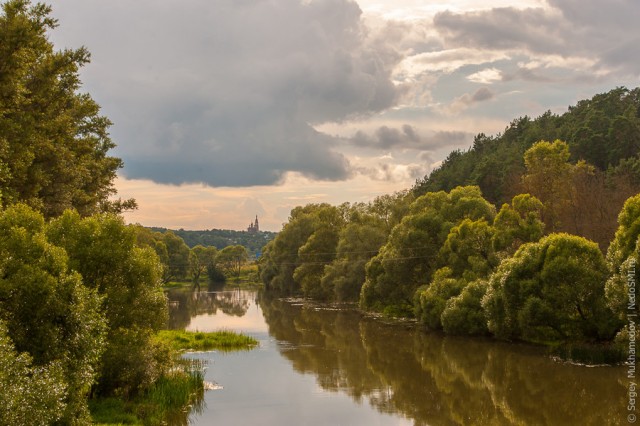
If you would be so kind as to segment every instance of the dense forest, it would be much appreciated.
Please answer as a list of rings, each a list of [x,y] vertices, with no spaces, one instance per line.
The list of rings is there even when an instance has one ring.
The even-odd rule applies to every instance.
[[[640,194],[640,131],[640,89],[618,88],[579,103],[560,117],[547,112],[533,121],[526,117],[513,121],[503,134],[492,137],[479,134],[468,152],[453,151],[440,167],[409,190],[378,198],[371,202],[339,205],[312,204],[295,208],[280,234],[268,244],[260,261],[260,275],[268,291],[278,294],[299,294],[319,300],[357,302],[362,309],[392,316],[416,317],[426,328],[464,335],[492,335],[501,339],[551,343],[611,341],[615,337],[624,339],[628,315],[637,313],[637,306],[629,300],[626,278],[640,257]]]

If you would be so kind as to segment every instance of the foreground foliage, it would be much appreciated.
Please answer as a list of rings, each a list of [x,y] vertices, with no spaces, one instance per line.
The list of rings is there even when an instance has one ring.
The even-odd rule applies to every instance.
[[[195,407],[196,411],[202,406],[204,399],[204,369],[200,363],[181,359],[180,366],[158,380],[143,393],[131,399],[126,400],[112,397],[100,398],[89,401],[93,424],[133,424],[156,425],[160,424],[183,425],[188,425],[189,410],[185,410],[185,407]]]
[[[46,33],[55,28],[58,22],[50,16],[51,8],[43,4],[32,5],[26,0],[11,0],[3,3],[0,18],[0,60],[1,65],[0,80],[0,185],[0,203],[5,205],[23,202],[43,212],[46,217],[53,217],[72,207],[85,216],[101,211],[135,207],[135,200],[111,202],[108,198],[116,192],[113,184],[118,168],[122,167],[122,160],[108,155],[108,151],[115,146],[108,136],[109,120],[99,114],[99,107],[88,94],[80,93],[79,69],[89,62],[90,53],[84,48],[55,51]]]
[[[140,248],[135,243],[136,229],[123,223],[123,219],[110,213],[83,218],[76,212],[69,211],[47,223],[40,213],[25,205],[16,204],[0,212],[0,363],[4,366],[0,375],[1,390],[0,399],[7,407],[20,406],[6,416],[11,416],[7,424],[85,424],[90,420],[87,405],[89,394],[101,398],[115,397],[134,402],[158,388],[159,383],[174,383],[182,379],[174,377],[175,357],[171,347],[156,338],[156,332],[167,323],[167,304],[161,285],[162,267],[155,252],[149,248]],[[143,419],[151,417],[138,413]]]
[[[81,422],[88,417],[86,399],[100,365],[100,358],[104,351],[106,323],[101,307],[104,299],[93,289],[83,285],[82,277],[70,267],[70,259],[64,249],[53,244],[47,239],[45,221],[41,214],[24,205],[19,204],[0,212],[0,306],[0,324],[17,352],[32,360],[34,367],[59,370],[62,374],[56,375],[60,380],[55,386],[63,390],[63,407],[61,421],[67,423]]]

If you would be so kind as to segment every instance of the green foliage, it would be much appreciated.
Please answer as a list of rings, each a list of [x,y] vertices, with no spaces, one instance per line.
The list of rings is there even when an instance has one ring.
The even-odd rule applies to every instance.
[[[153,331],[148,329],[133,327],[113,329],[109,331],[106,349],[101,361],[100,376],[97,385],[97,395],[102,396],[115,395],[130,399],[149,387],[170,370],[175,362],[169,347],[155,340]]]
[[[387,223],[379,216],[354,209],[348,223],[340,231],[337,248],[336,259],[324,268],[324,273],[321,284],[322,288],[333,289],[333,295],[337,301],[357,302],[359,297],[362,286],[365,280],[365,265],[377,252],[387,239]]]
[[[142,424],[142,420],[133,412],[132,403],[128,403],[121,399],[112,397],[107,398],[93,399],[89,401],[89,407],[93,424],[102,425],[126,425],[133,424],[137,425]]]
[[[449,299],[460,294],[466,285],[465,279],[456,278],[452,278],[453,272],[448,266],[437,270],[430,284],[423,290],[416,291],[416,316],[420,322],[424,324],[431,329],[442,329],[441,316]]]
[[[218,255],[218,250],[214,247],[206,247],[199,245],[191,248],[189,255],[189,261],[192,280],[195,286],[199,287],[199,280],[202,273],[206,270],[211,268],[211,266],[216,264],[216,259]]]
[[[236,245],[234,246],[227,246],[218,253],[215,261],[227,274],[239,277],[243,266],[248,262],[248,253],[245,247],[241,245]]]
[[[521,339],[533,341],[556,341],[611,338],[613,330],[611,320],[611,313],[604,304],[604,285],[607,275],[607,269],[603,256],[596,244],[583,238],[566,234],[551,234],[538,242],[523,245],[512,258],[504,260],[490,279],[489,287],[482,303],[487,316],[489,330],[497,337],[505,339]]]
[[[488,283],[484,280],[477,280],[466,285],[460,294],[447,300],[446,305],[440,317],[440,321],[443,329],[447,334],[478,335],[487,334],[488,332],[486,316],[482,307],[482,300],[486,293]]]
[[[613,240],[609,248],[607,256],[607,260],[612,263],[613,268],[617,267],[625,260],[634,253],[640,233],[640,193],[628,199],[625,203],[618,217],[618,222],[619,226],[616,232]]]
[[[178,330],[160,330],[157,334],[156,339],[177,351],[191,350],[196,351],[217,350],[226,351],[251,349],[258,344],[257,340],[248,336],[225,330],[214,332],[193,332]]]
[[[513,198],[511,205],[504,204],[494,219],[494,229],[495,233],[493,239],[494,250],[497,252],[504,252],[509,255],[514,254],[518,247],[524,243],[537,241],[543,236],[544,224],[541,220],[541,215],[543,207],[542,203],[535,197],[528,194],[519,194]]]
[[[640,311],[636,298],[638,281],[636,272],[640,258],[640,194],[630,198],[626,201],[618,219],[619,226],[607,254],[607,262],[611,275],[606,284],[606,297],[608,305],[622,324],[628,323],[627,317],[630,313],[637,315]],[[629,298],[632,293],[633,299]]]
[[[303,294],[308,297],[323,300],[331,299],[333,295],[333,282],[325,280],[325,286],[321,285],[325,267],[335,259],[339,235],[344,223],[343,212],[338,208],[323,204],[316,209],[312,217],[313,232],[298,250],[298,256],[301,264],[294,269],[293,280],[299,284]]]
[[[108,136],[109,120],[99,114],[99,107],[89,95],[80,93],[79,69],[89,62],[89,52],[85,49],[55,51],[47,33],[58,25],[56,20],[50,17],[51,7],[39,3],[32,6],[28,0],[11,0],[3,3],[0,18],[0,60],[2,67],[0,74],[0,186],[3,205],[22,202],[42,211],[46,217],[58,216],[67,208],[75,208],[84,216],[103,210],[116,210],[135,206],[134,200],[111,202],[108,198],[116,192],[113,183],[117,169],[122,166],[121,160],[107,155],[108,151],[115,146]]]
[[[130,424],[159,425],[164,424],[179,425],[188,424],[188,418],[191,410],[184,409],[189,407],[197,412],[201,409],[204,399],[204,369],[202,363],[182,359],[173,371],[161,377],[142,394],[127,400],[112,397],[92,399],[90,405],[93,424]]]
[[[365,280],[365,265],[378,251],[387,238],[389,232],[401,219],[408,210],[412,195],[406,191],[395,194],[379,197],[370,203],[344,204],[336,207],[325,204],[313,204],[293,209],[289,221],[275,239],[267,245],[259,262],[260,276],[267,289],[292,294],[300,294],[321,300],[355,301],[359,299],[361,288]]]
[[[50,222],[47,234],[51,241],[65,250],[69,257],[69,265],[82,276],[87,287],[97,290],[104,298],[103,307],[108,326],[106,348],[102,358],[98,388],[101,394],[121,393],[131,394],[152,383],[170,367],[171,363],[164,348],[151,344],[152,333],[166,324],[168,313],[165,297],[161,285],[162,268],[155,251],[148,247],[141,248],[136,245],[136,228],[125,225],[122,218],[111,214],[103,214],[82,219],[77,212],[67,211],[62,216]]]
[[[465,219],[493,221],[496,209],[484,199],[478,187],[460,187],[454,189],[449,193],[442,192],[426,194],[416,199],[411,205],[408,213],[397,226],[393,228],[387,242],[381,249],[378,255],[371,259],[366,268],[366,281],[361,292],[360,305],[365,309],[381,310],[385,305],[412,304],[414,293],[418,287],[429,283],[438,262],[440,250],[447,238],[451,229]]]
[[[149,388],[138,407],[138,411],[146,424],[188,424],[189,411],[183,408],[188,407],[195,408],[196,413],[200,410],[204,401],[204,366],[198,361],[183,360],[181,367],[162,377]]]
[[[565,142],[556,139],[553,143],[542,141],[537,142],[523,154],[526,168],[526,173],[523,178],[526,190],[538,198],[544,204],[543,219],[551,232],[557,231],[560,226],[560,218],[562,205],[571,171],[571,167],[568,161],[570,156],[569,147]]]
[[[527,117],[516,119],[501,134],[491,137],[479,133],[469,151],[453,151],[440,167],[415,185],[413,189],[416,195],[451,189],[460,185],[478,185],[486,199],[499,206],[518,192],[528,192],[537,197],[544,203],[543,216],[547,232],[565,232],[585,237],[598,243],[605,251],[616,229],[616,217],[626,198],[640,191],[640,89],[617,88],[579,103],[560,116],[548,112],[533,120]],[[545,141],[566,141],[558,144]]]
[[[332,209],[328,204],[311,204],[306,206],[294,208],[291,212],[289,220],[275,239],[266,246],[260,264],[261,269],[260,276],[267,289],[281,292],[287,294],[295,294],[301,292],[301,284],[294,279],[294,271],[305,261],[310,261],[310,253],[303,258],[299,253],[300,248],[306,244],[320,222],[317,214],[319,209]],[[324,255],[319,260],[332,260]]]
[[[446,328],[447,333],[462,334],[485,334],[487,330],[486,320],[480,302],[486,291],[485,281],[494,271],[502,259],[509,257],[524,242],[537,241],[542,234],[543,225],[539,218],[540,203],[535,197],[525,194],[514,197],[511,206],[505,203],[491,226],[484,218],[477,220],[465,219],[451,229],[439,253],[439,264],[443,267],[437,271],[429,285],[417,290],[415,298],[416,314],[423,324],[432,329]]]
[[[22,204],[17,204],[0,213],[0,320],[4,321],[8,335],[18,352],[27,352],[37,367],[58,363],[64,373],[66,385],[64,421],[72,423],[87,417],[86,396],[94,380],[99,358],[103,350],[105,320],[100,310],[101,299],[95,291],[84,286],[80,275],[70,270],[70,262],[64,250],[47,240],[43,215]]]
[[[523,117],[513,120],[504,132],[495,136],[477,135],[471,148],[467,151],[453,151],[441,166],[415,185],[414,190],[417,196],[442,190],[448,191],[459,185],[478,185],[487,199],[499,205],[505,202],[516,193],[515,189],[524,170],[523,158],[525,151],[538,141],[562,139],[567,142],[571,155],[570,161],[574,163],[581,159],[596,166],[601,172],[616,166],[624,159],[637,156],[640,149],[640,88],[631,90],[621,87],[579,102],[574,106],[570,106],[565,114],[557,115],[547,112],[534,119]]]
[[[44,365],[34,366],[31,357],[26,353],[17,353],[2,321],[0,321],[0,407],[0,424],[6,425],[23,426],[52,424],[63,417],[65,405],[66,384],[59,360]]]
[[[463,278],[467,281],[472,281],[478,278],[485,277],[497,266],[499,262],[493,247],[494,229],[484,218],[476,221],[465,219],[459,224],[452,228],[439,252],[440,264],[447,265],[455,276]]]
[[[184,280],[187,276],[189,268],[189,255],[190,251],[188,247],[181,238],[169,230],[160,236],[166,248],[168,258],[164,270],[163,281],[167,282],[171,280]]]

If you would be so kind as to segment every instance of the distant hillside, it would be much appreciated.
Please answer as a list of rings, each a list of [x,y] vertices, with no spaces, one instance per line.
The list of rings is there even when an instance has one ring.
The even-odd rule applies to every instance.
[[[575,106],[570,106],[565,114],[558,115],[547,112],[534,120],[526,116],[512,121],[502,134],[491,136],[480,134],[476,136],[472,147],[466,151],[457,150],[451,153],[437,170],[416,183],[413,189],[416,195],[443,190],[448,191],[460,185],[479,185],[484,197],[499,206],[521,191],[519,184],[524,170],[523,153],[536,142],[543,140],[553,141],[559,139],[568,143],[573,161],[585,160],[610,176],[623,174],[640,183],[640,87],[632,90],[621,87],[595,96],[591,99],[579,101]]]
[[[179,230],[170,230],[175,234],[182,238],[187,245],[191,248],[197,245],[210,246],[214,246],[219,249],[232,245],[243,245],[249,252],[253,256],[259,255],[263,247],[278,234],[274,232],[264,231],[260,231],[256,233],[250,233],[245,231],[225,230],[214,229],[210,230],[193,231],[181,229]],[[164,232],[168,230],[165,228],[151,227],[152,231]]]

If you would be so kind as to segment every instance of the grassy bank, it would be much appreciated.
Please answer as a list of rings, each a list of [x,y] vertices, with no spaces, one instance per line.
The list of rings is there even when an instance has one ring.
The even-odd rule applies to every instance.
[[[176,368],[158,379],[155,383],[139,395],[130,399],[111,397],[90,400],[90,407],[93,423],[101,426],[128,425],[156,425],[160,424],[187,425],[190,411],[201,407],[204,397],[204,365],[201,361],[176,358]],[[218,350],[222,351],[249,350],[258,344],[257,340],[248,336],[230,331],[204,332],[192,332],[173,330],[162,330],[156,336],[157,340],[171,348],[177,353],[189,350]]]
[[[161,330],[157,336],[158,340],[168,345],[176,351],[184,351],[191,350],[195,351],[214,350],[228,351],[239,350],[247,350],[254,347],[259,343],[254,338],[241,334],[225,330],[214,332],[190,332],[179,330]]]

